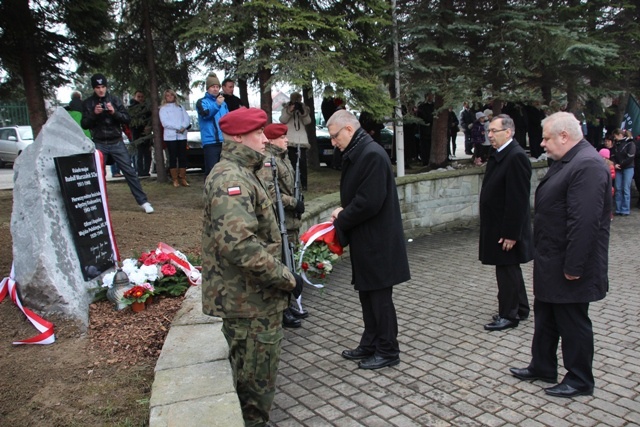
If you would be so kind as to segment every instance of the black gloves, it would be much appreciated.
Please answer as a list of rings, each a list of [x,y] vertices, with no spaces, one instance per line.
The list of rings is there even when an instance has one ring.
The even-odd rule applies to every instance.
[[[298,199],[295,208],[295,212],[299,214],[301,214],[305,212],[305,207],[304,202],[301,198],[299,201]]]
[[[295,288],[291,291],[292,294],[296,299],[301,295],[303,287],[303,281],[302,276],[296,273],[292,272],[296,282]]]

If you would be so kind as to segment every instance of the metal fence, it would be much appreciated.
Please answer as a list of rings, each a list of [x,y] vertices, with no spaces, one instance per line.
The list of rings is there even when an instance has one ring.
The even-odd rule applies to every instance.
[[[0,126],[21,125],[30,125],[28,110],[26,103],[0,103]]]

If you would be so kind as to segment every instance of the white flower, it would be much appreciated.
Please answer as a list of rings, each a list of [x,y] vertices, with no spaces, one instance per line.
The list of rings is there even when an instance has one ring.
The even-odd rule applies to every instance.
[[[143,272],[138,269],[134,270],[136,271],[133,271],[129,274],[128,275],[130,283],[132,283],[136,285],[141,285],[141,284],[146,282],[147,280],[146,276]]]
[[[139,269],[139,271],[143,273],[145,276],[148,282],[153,282],[158,279],[159,270],[157,265],[155,264],[151,264],[153,265],[142,265]]]
[[[102,287],[111,287],[113,283],[113,279],[115,275],[115,271],[113,271],[105,274],[102,279]]]
[[[137,260],[129,258],[130,259],[125,259],[122,263],[122,269],[129,277],[136,269],[137,271]]]

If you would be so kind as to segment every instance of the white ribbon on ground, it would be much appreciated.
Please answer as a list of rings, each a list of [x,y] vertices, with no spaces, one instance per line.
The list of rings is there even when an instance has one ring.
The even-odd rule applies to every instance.
[[[10,276],[3,279],[0,283],[0,302],[2,302],[5,296],[9,295],[12,301],[18,306],[35,328],[39,330],[41,333],[27,340],[17,341],[13,342],[14,345],[33,344],[39,344],[43,345],[47,344],[51,344],[55,342],[54,326],[53,323],[47,321],[42,318],[29,309],[23,306],[17,294],[17,284],[14,278],[14,266],[12,265]]]

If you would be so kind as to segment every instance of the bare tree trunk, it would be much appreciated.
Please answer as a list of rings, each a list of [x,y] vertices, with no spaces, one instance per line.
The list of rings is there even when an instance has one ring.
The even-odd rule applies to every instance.
[[[567,93],[567,103],[566,110],[567,112],[576,113],[578,108],[578,96],[576,84],[576,80],[573,78],[569,78],[567,81],[567,85],[566,89]]]
[[[147,64],[150,80],[150,94],[152,117],[152,126],[154,137],[154,153],[155,157],[157,178],[158,182],[165,182],[167,178],[165,167],[163,145],[163,138],[159,116],[158,84],[155,63],[155,59],[153,42],[153,38],[149,13],[149,7],[148,0],[143,0],[142,4],[143,10],[143,25],[145,37],[145,45]]]
[[[240,98],[243,104],[248,105],[249,105],[248,96],[248,88],[247,79],[245,78],[238,78],[238,85],[240,96]]]
[[[431,153],[430,155],[429,166],[435,168],[443,166],[448,162],[447,155],[448,133],[448,120],[449,114],[448,109],[443,109],[444,100],[441,95],[435,95],[434,106],[435,111],[439,111],[437,116],[433,119]]]
[[[31,14],[28,0],[8,0],[13,4],[7,10],[14,10],[16,21],[24,24],[14,27],[20,29],[20,34],[14,35],[15,39],[20,46],[19,50],[20,52],[19,60],[21,76],[25,92],[30,122],[35,136],[38,135],[42,127],[47,119],[47,115],[44,100],[44,95],[41,84],[40,71],[38,66],[39,60],[33,56],[34,49],[29,45],[37,41],[32,37],[36,32],[36,25]]]
[[[495,100],[494,98],[492,105],[492,109],[493,115],[494,117],[500,114],[501,114],[502,108],[504,104],[503,103],[501,100],[496,98]]]

